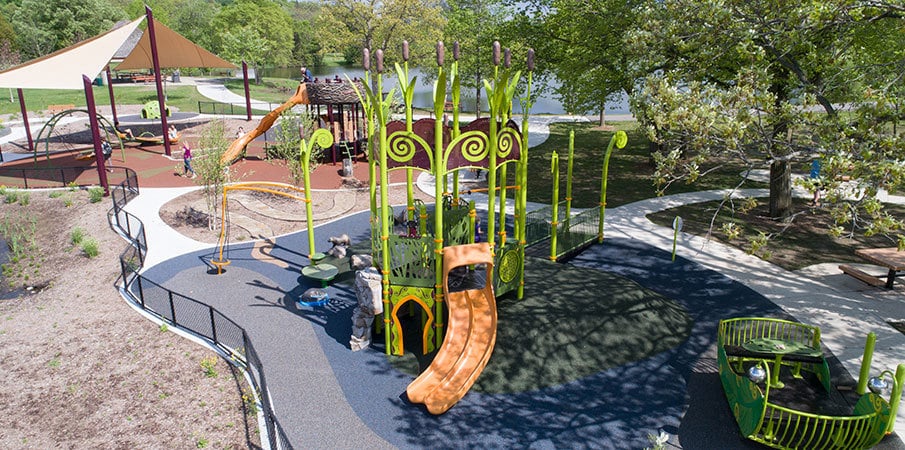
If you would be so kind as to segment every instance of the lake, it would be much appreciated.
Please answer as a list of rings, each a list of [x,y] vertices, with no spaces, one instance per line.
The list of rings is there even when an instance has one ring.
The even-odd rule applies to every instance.
[[[415,88],[414,101],[414,106],[418,108],[430,108],[432,104],[433,90],[433,81],[424,82],[425,78],[419,70],[410,68],[410,76],[418,76],[418,82]],[[358,67],[347,67],[311,68],[314,77],[320,79],[340,77],[340,79],[364,77],[364,70]],[[537,98],[531,109],[531,114],[566,114],[562,104],[550,93],[546,93]],[[300,75],[298,67],[281,67],[279,68],[265,68],[261,69],[263,77],[299,79]],[[609,103],[607,107],[607,114],[630,114],[627,98],[623,96],[618,101]],[[461,100],[463,110],[467,112],[475,110],[475,89],[462,89]],[[388,92],[396,86],[395,70],[384,73],[384,90]],[[517,101],[513,108],[515,113],[521,113],[521,106]],[[486,109],[486,97],[482,88],[482,107]]]

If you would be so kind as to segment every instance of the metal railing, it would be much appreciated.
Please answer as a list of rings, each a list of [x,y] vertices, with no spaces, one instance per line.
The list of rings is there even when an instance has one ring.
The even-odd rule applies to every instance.
[[[139,218],[124,210],[127,203],[138,195],[138,185],[133,173],[123,181],[110,189],[114,207],[107,213],[110,226],[127,238],[128,246],[120,255],[121,276],[117,281],[118,286],[128,299],[143,309],[170,324],[192,333],[226,353],[234,364],[247,372],[260,401],[265,422],[267,440],[271,449],[291,449],[292,446],[274,414],[270,400],[263,366],[253,345],[244,329],[213,307],[169,289],[145,277],[140,274],[148,247],[143,224]]]
[[[247,115],[246,103],[224,103],[212,101],[198,101],[198,112],[202,114],[221,115]],[[265,103],[256,101],[251,103],[252,110],[252,114],[263,114],[271,111],[282,104],[278,103]]]
[[[100,177],[95,166],[87,167],[0,167],[0,185],[30,189],[69,187],[78,186],[93,186],[100,185]],[[127,183],[132,188],[137,189],[137,181],[134,170],[125,167],[107,166],[114,171],[107,175],[108,185],[113,186],[114,184]]]

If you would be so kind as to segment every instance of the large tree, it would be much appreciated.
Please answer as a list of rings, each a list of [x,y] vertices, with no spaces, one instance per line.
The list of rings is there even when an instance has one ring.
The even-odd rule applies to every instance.
[[[319,16],[318,28],[326,48],[346,54],[347,62],[356,62],[360,60],[362,47],[371,49],[372,55],[378,49],[383,50],[389,69],[392,62],[401,61],[401,41],[406,40],[410,41],[412,61],[413,65],[426,64],[433,60],[433,46],[442,36],[442,32],[445,22],[438,0],[326,0],[323,13]]]
[[[893,124],[902,117],[901,107],[901,79],[903,55],[902,2],[843,0],[809,0],[789,2],[758,0],[665,0],[651,3],[628,41],[646,65],[659,68],[633,100],[634,111],[663,150],[656,155],[658,180],[663,186],[678,180],[692,181],[707,172],[703,162],[718,157],[745,162],[750,168],[769,165],[770,215],[776,219],[792,215],[792,166],[818,157],[823,163],[825,185],[831,188],[831,199],[842,200],[841,191],[833,190],[843,176],[858,178],[860,196],[835,210],[839,222],[850,221],[863,211],[867,227],[881,226],[891,232],[902,223],[879,212],[873,197],[880,188],[895,189],[903,183],[901,164],[890,164],[904,156],[902,135],[893,132]],[[866,52],[884,54],[883,60],[865,58]],[[865,34],[884,36],[871,42]]]
[[[9,20],[16,32],[18,45],[24,59],[32,59],[108,31],[115,22],[126,17],[122,10],[114,5],[108,0],[87,0],[75,2],[64,0],[22,0],[21,5],[16,8]]]
[[[600,124],[604,124],[606,103],[623,94],[629,94],[634,90],[635,73],[630,66],[633,62],[624,39],[624,33],[634,27],[642,0],[530,0],[526,2],[509,1],[516,5],[523,6],[522,12],[512,23],[517,27],[513,37],[524,39],[527,45],[536,49],[538,56],[538,75],[551,74],[557,83],[550,85],[566,110],[571,113],[599,112]]]
[[[290,63],[293,45],[293,36],[292,19],[279,4],[271,0],[240,0],[222,8],[213,21],[214,29],[217,30],[215,51],[225,58],[235,62],[246,61],[255,67],[256,81],[260,83],[260,68],[264,65],[284,66]]]
[[[482,105],[481,94],[484,79],[492,77],[492,50],[493,42],[502,40],[503,27],[511,11],[499,2],[492,0],[448,0],[446,9],[447,25],[444,31],[444,39],[450,47],[454,42],[459,42],[461,51],[458,67],[461,86],[474,89],[475,103],[475,113],[479,118]]]
[[[292,51],[292,58],[294,63],[298,65],[319,66],[322,62],[323,58],[320,37],[315,26],[317,19],[321,12],[321,7],[318,3],[306,1],[291,2],[289,6],[289,13],[293,19],[294,23],[293,29],[294,43]]]

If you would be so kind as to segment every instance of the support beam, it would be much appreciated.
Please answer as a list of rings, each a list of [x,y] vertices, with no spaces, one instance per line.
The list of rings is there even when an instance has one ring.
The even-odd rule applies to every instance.
[[[96,108],[91,79],[83,74],[83,81],[90,126],[97,164],[98,175],[101,185],[104,190],[104,196],[109,196],[109,186],[107,178],[107,173],[101,145]]]
[[[165,154],[171,156],[171,146],[168,133],[167,112],[163,90],[158,51],[154,26],[153,14],[150,7],[146,6],[146,13],[152,58],[154,74],[160,113]]]
[[[30,128],[26,106],[24,98],[23,90],[18,87],[17,92],[19,100],[21,112],[25,129],[28,145],[28,151],[34,151],[34,145],[31,133]]]

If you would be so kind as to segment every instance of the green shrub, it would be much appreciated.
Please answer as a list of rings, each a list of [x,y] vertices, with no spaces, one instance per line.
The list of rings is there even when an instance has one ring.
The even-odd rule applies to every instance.
[[[95,186],[88,189],[89,199],[90,203],[97,203],[101,201],[103,197],[104,193],[103,188]]]
[[[19,192],[18,199],[18,203],[22,206],[27,206],[30,202],[30,196],[29,192],[25,191],[21,191],[23,192]]]
[[[16,203],[18,200],[18,191],[12,190],[6,190],[3,194],[5,203],[8,204]]]
[[[82,242],[86,235],[86,231],[80,227],[76,227],[71,231],[70,236],[70,242],[74,245],[78,245]]]
[[[87,257],[91,258],[96,257],[99,253],[99,246],[97,241],[93,238],[89,238],[82,239],[80,246],[81,250],[84,252]]]
[[[63,192],[61,191],[51,191],[48,195],[49,198],[53,199],[61,197],[63,194]]]
[[[218,374],[215,368],[218,360],[218,358],[214,356],[210,356],[205,358],[201,360],[200,364],[204,371],[206,377],[211,378],[217,378]]]

